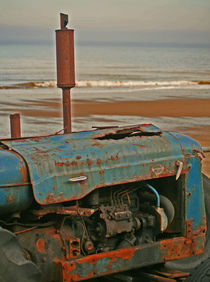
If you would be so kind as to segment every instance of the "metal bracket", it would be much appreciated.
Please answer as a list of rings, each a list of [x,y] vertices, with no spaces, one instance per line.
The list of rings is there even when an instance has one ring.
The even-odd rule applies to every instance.
[[[60,21],[61,29],[67,29],[68,19],[68,15],[66,14],[60,13]]]

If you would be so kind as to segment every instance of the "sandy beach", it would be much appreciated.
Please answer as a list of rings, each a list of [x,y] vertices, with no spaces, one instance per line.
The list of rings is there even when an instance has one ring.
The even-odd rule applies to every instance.
[[[86,117],[92,115],[101,115],[101,121],[107,114],[110,118],[112,115],[127,116],[156,117],[210,117],[210,99],[175,99],[151,101],[122,101],[118,102],[114,101],[106,102],[92,102],[85,100],[78,100],[74,99],[72,102],[72,117]],[[20,112],[22,116],[44,117],[62,117],[62,112],[60,100],[45,100],[43,101],[34,101],[34,103],[41,109],[32,111],[26,108],[21,110]],[[183,125],[175,131],[181,132],[195,139],[204,147],[210,147],[210,125],[201,127],[186,127],[183,120]],[[210,153],[206,152],[202,164],[203,172],[210,177]]]

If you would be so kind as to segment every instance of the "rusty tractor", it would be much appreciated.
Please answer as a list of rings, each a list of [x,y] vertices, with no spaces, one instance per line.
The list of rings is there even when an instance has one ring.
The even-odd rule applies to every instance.
[[[0,139],[0,281],[51,281],[71,282],[101,277],[114,281],[174,281],[182,276],[182,281],[203,281],[201,275],[208,277],[209,262],[208,255],[208,238],[209,198],[210,180],[201,173],[201,160],[203,153],[201,146],[194,140],[184,135],[174,132],[166,132],[151,124],[140,124],[132,126],[101,128],[91,131],[71,132],[70,99],[70,89],[75,86],[74,64],[73,31],[66,28],[67,16],[61,13],[61,29],[56,31],[58,86],[63,89],[64,134],[24,138],[19,137],[19,126],[13,126],[13,139]],[[171,271],[162,270],[163,265],[177,270]],[[134,278],[131,273],[137,273]],[[197,270],[191,270],[198,266]]]

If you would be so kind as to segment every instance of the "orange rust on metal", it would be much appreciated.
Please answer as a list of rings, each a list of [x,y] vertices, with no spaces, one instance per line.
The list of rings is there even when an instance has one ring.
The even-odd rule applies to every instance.
[[[21,138],[21,131],[20,118],[20,114],[18,113],[14,113],[16,114],[11,114],[10,117],[10,122],[11,134],[11,138]]]
[[[37,250],[41,253],[45,253],[46,251],[45,244],[45,240],[41,238],[36,241],[36,246]]]
[[[193,236],[193,229],[192,228],[193,222],[192,218],[191,220],[187,220],[186,223],[186,229],[185,227],[186,233],[186,237],[188,238],[192,238]]]
[[[97,162],[97,165],[99,165],[103,162],[102,161],[99,157],[96,162]]]
[[[57,203],[64,201],[66,201],[65,195],[61,194],[59,194],[55,202],[54,197],[54,193],[47,193],[46,196],[46,204],[50,203],[59,202]]]
[[[207,230],[206,217],[205,215],[202,219],[201,223],[202,225],[197,226],[193,231],[193,235],[195,236],[199,236],[201,234],[206,234]]]
[[[125,260],[129,260],[133,255],[138,248],[137,247],[133,247],[133,248],[122,249],[116,250],[109,252],[95,254],[90,256],[85,256],[87,257],[80,258],[75,261],[79,264],[81,264],[87,262],[94,265],[98,262],[97,261],[105,257],[110,259],[113,261],[114,261],[118,258],[121,258]]]
[[[200,234],[199,236],[195,236],[192,238],[178,237],[174,239],[162,240],[160,243],[160,250],[163,256],[164,261],[173,260],[189,257],[196,255],[202,254],[204,250],[205,234]]]
[[[63,30],[56,30],[56,46],[57,68],[57,86],[64,89],[67,88],[69,89],[75,86],[75,76],[74,55],[74,30],[72,29],[65,29]]]
[[[90,168],[93,162],[92,163],[91,159],[88,158],[86,161],[87,164],[89,168]]]
[[[147,146],[144,145],[136,144],[133,144],[134,146],[143,147],[143,148]]]
[[[90,216],[98,210],[98,209],[81,208],[79,208],[76,206],[68,208],[61,208],[56,211],[56,214],[70,215],[79,216],[84,216],[88,217]]]
[[[33,210],[33,214],[39,217],[41,217],[48,214],[52,213],[66,215],[80,216],[84,216],[88,217],[90,216],[98,210],[99,209],[83,208],[79,208],[76,206],[72,206],[70,207],[52,207],[40,210]]]
[[[26,181],[27,181],[28,176],[27,173],[26,167],[22,165],[20,168],[20,172],[23,177],[23,180]]]
[[[110,259],[110,263],[109,264],[108,269],[106,272],[107,274],[111,273],[111,265],[118,259],[116,258],[121,258],[125,260],[129,260],[133,255],[135,252],[137,248],[131,248],[127,249],[122,249],[109,252],[101,253],[88,256],[81,258],[76,259],[73,261],[69,262],[57,261],[57,264],[60,264],[62,267],[62,281],[78,281],[85,280],[90,278],[95,277],[96,273],[94,271],[90,271],[85,277],[81,277],[78,273],[71,273],[76,270],[76,263],[79,264],[87,263],[89,264],[96,265],[98,261],[104,258]]]
[[[141,255],[143,249],[148,249],[152,246],[157,246],[153,249],[160,260],[155,263],[161,263],[166,261],[189,257],[194,255],[201,254],[203,251],[205,239],[203,234],[203,236],[195,236],[193,240],[183,237],[178,237],[157,242],[143,247],[141,246],[107,252],[91,255],[81,258],[75,259],[70,262],[61,260],[57,262],[61,268],[63,281],[78,281],[88,279],[99,276],[104,275],[112,274],[116,272],[116,269],[112,267],[116,262],[118,266],[117,271],[123,271],[132,268],[132,266],[138,267],[142,267],[142,263],[145,259]],[[101,270],[97,271],[97,265],[101,265],[105,258],[106,261],[108,259],[107,263],[101,273]],[[86,269],[86,266],[89,266],[89,271],[83,276],[79,276],[83,268]],[[136,260],[138,257],[141,262],[139,266]],[[124,263],[121,263],[123,259]]]
[[[61,162],[56,162],[55,165],[58,166],[63,166],[65,164]]]
[[[78,166],[78,162],[74,160],[72,162],[66,161],[68,162],[56,162],[55,165],[58,166],[67,166],[65,167],[74,166]]]
[[[12,232],[16,235],[20,234],[33,230],[37,228],[37,226],[36,226],[22,230],[14,232]]]
[[[52,226],[45,228],[45,231],[44,231],[46,235],[48,235],[52,237],[58,241],[58,242],[62,242],[60,240],[60,235],[58,231],[57,233],[58,228],[57,230],[54,226]]]
[[[64,132],[65,134],[70,133],[71,133],[71,104],[70,93],[70,89],[66,88],[63,88],[63,120]]]
[[[119,158],[117,153],[116,156],[111,156],[110,158],[112,161],[120,159]]]
[[[60,15],[61,25],[61,29],[56,31],[56,47],[57,69],[57,87],[62,88],[63,96],[63,118],[64,134],[71,133],[71,106],[70,89],[75,86],[75,75],[74,52],[74,30],[65,28],[68,21],[68,16],[63,14]]]
[[[70,238],[69,245],[70,243],[69,254],[70,258],[74,258],[80,255],[81,246],[80,241],[80,239],[78,238],[72,238],[71,240]]]
[[[166,168],[166,166],[161,164],[156,164],[151,166],[150,165],[150,169],[151,175],[157,176],[163,174],[163,173],[167,173]]]

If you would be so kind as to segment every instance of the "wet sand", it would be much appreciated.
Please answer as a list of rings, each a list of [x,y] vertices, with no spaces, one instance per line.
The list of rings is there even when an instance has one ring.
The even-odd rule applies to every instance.
[[[99,115],[103,116],[108,115],[119,115],[149,117],[210,117],[210,99],[173,99],[168,100],[148,101],[126,101],[116,102],[117,101],[110,102],[95,102],[76,100],[72,100],[72,116],[77,117],[84,117],[92,115]],[[39,110],[29,110],[30,107],[18,111],[24,116],[43,117],[58,117],[62,116],[62,110],[60,100],[45,100],[43,101],[34,101],[35,106],[39,106]],[[196,139],[203,147],[210,147],[210,125],[198,128],[185,128],[184,123],[183,122],[183,127],[177,130]],[[205,153],[206,157],[203,161],[203,172],[210,177],[210,153]],[[9,105],[7,111],[10,112]]]
[[[115,102],[117,101],[109,102],[103,102],[91,103],[90,101],[72,100],[72,116],[79,117],[77,116],[100,115],[127,115],[136,116],[155,117],[159,116],[176,117],[210,117],[210,99],[178,99],[174,100],[170,99],[171,100],[145,101],[127,101]],[[62,116],[61,107],[61,103],[58,101],[51,101],[34,101],[35,104],[40,107],[40,110],[33,110],[33,112],[29,109],[21,109],[20,111],[22,115],[27,116],[39,116],[46,117],[44,116],[58,117]],[[8,112],[11,111],[8,105]]]

